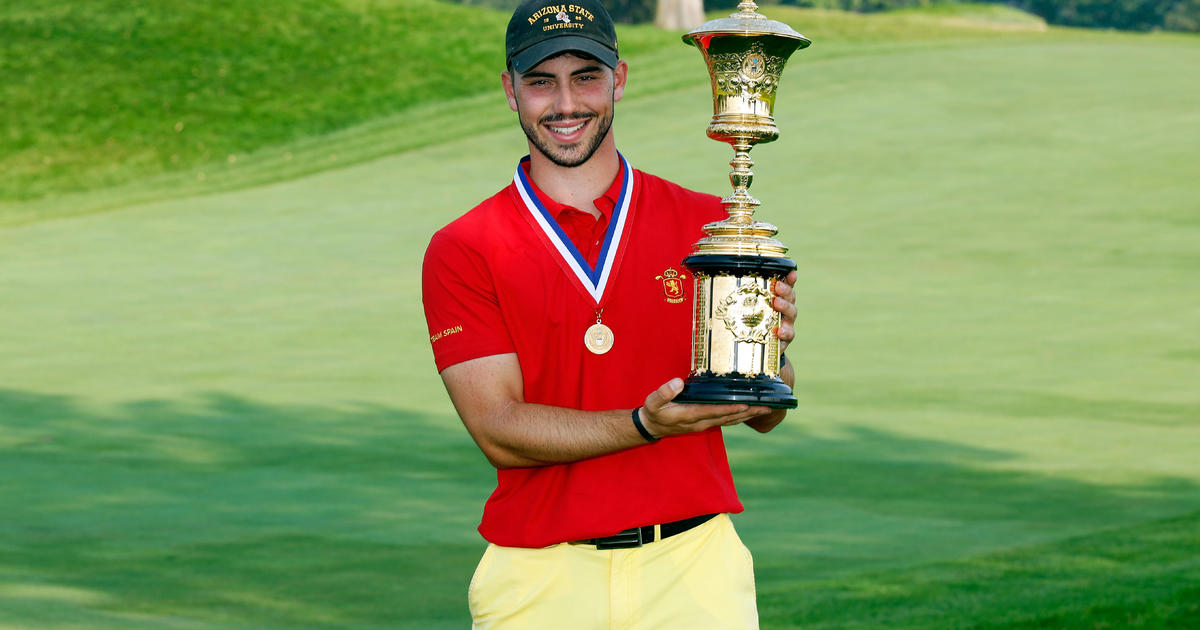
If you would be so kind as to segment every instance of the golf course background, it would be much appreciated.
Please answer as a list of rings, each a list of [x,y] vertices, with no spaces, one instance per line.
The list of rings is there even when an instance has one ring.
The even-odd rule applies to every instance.
[[[6,45],[0,79],[6,103],[0,231],[0,629],[107,629],[466,628],[465,588],[484,544],[473,529],[495,476],[456,418],[433,367],[420,304],[418,266],[431,233],[507,183],[525,142],[498,89],[504,14],[423,0],[388,3],[309,1],[285,9],[208,2],[206,12],[168,2],[143,15],[117,2],[91,13],[66,2],[0,10]],[[763,628],[1200,628],[1200,131],[1200,37],[1059,30],[1017,13],[969,7],[866,16],[773,7],[767,12],[815,40],[788,63],[776,106],[781,140],[755,149],[755,194],[800,266],[798,340],[790,347],[801,406],[772,434],[727,431],[731,459],[747,511],[734,520],[755,557]],[[724,192],[730,150],[703,136],[712,104],[703,63],[675,34],[634,27],[621,30],[631,81],[614,123],[620,148],[635,166],[701,190]],[[174,88],[179,67],[216,81],[218,55],[251,75],[225,108],[203,108],[204,82]],[[189,88],[199,96],[181,133],[171,116],[112,114],[114,94],[146,101]],[[209,125],[203,153],[173,163],[162,139]],[[146,44],[90,46],[123,20],[143,25]],[[261,25],[261,38],[225,36],[205,20]],[[324,16],[343,16],[315,38],[299,27]],[[332,52],[352,41],[365,49],[344,63]],[[445,76],[462,76],[462,92],[447,93]],[[352,88],[359,73],[379,78],[374,87]]]

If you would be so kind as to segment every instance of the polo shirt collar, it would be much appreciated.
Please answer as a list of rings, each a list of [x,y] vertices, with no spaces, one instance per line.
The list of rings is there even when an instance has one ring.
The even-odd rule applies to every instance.
[[[584,212],[577,208],[559,203],[543,192],[529,176],[531,161],[527,155],[520,163],[520,167],[524,172],[529,185],[549,214],[558,220],[564,211]],[[605,221],[611,220],[612,212],[619,200],[625,177],[625,168],[618,168],[618,173],[609,187],[602,196],[594,200],[593,204],[602,214]]]
[[[514,174],[512,191],[517,195],[520,209],[533,228],[544,236],[544,243],[561,262],[564,271],[579,280],[578,287],[595,300],[597,304],[602,303],[608,283],[620,263],[622,251],[626,242],[625,228],[634,205],[632,200],[636,183],[635,172],[626,160],[618,154],[623,174],[617,178],[607,195],[618,189],[615,207],[609,208],[611,213],[595,267],[583,256],[558,224],[555,215],[542,204],[544,196],[537,193],[524,165],[519,165]],[[527,155],[521,162],[530,160]]]

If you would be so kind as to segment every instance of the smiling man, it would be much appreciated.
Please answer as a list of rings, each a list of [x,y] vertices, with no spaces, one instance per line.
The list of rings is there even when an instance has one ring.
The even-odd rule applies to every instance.
[[[618,57],[615,29],[607,10],[596,0],[554,4],[540,0],[519,5],[508,25],[503,88],[527,138],[529,155],[518,162],[511,184],[435,234],[428,248],[423,271],[423,300],[436,363],[454,406],[472,438],[497,471],[497,487],[485,505],[479,532],[490,543],[472,578],[467,594],[476,629],[737,629],[758,627],[752,564],[727,515],[742,511],[723,446],[722,428],[743,424],[765,433],[783,420],[785,411],[744,405],[687,405],[673,402],[689,369],[693,296],[681,264],[706,223],[726,217],[718,197],[691,191],[633,168],[615,148],[614,107],[624,94],[629,69]],[[794,275],[777,287],[774,308],[784,316],[776,333],[785,343],[794,337]],[[780,375],[790,386],[794,377],[788,363]]]

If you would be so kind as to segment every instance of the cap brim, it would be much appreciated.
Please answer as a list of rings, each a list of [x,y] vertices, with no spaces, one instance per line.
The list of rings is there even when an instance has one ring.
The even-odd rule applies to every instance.
[[[573,51],[582,52],[594,57],[611,68],[615,69],[618,59],[616,51],[590,38],[574,35],[562,35],[536,44],[514,55],[511,60],[513,71],[523,74],[549,57],[562,52]]]

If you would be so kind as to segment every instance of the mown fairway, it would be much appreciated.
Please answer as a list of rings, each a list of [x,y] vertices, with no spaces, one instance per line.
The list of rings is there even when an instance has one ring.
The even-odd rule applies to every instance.
[[[788,353],[799,368],[800,409],[773,434],[727,433],[746,512],[735,520],[756,557],[763,628],[1200,628],[1200,42],[1197,38],[999,30],[976,24],[937,26],[910,16],[869,20],[778,9],[769,12],[816,40],[787,67],[776,111],[782,140],[756,149],[754,192],[800,264],[801,338]],[[1,206],[0,255],[0,629],[100,629],[466,628],[465,589],[483,543],[473,529],[494,477],[454,415],[432,365],[420,304],[418,268],[431,232],[507,183],[525,144],[497,92],[430,107],[419,121],[390,118],[258,153],[325,162],[331,145],[357,165],[256,187],[238,187],[282,176],[268,157],[240,161],[204,195],[193,171],[106,191]],[[700,189],[723,193],[730,151],[704,137],[710,99],[700,55],[679,44],[631,58],[631,87],[617,114],[618,143],[633,165]],[[427,138],[477,129],[450,142],[369,159],[421,132]],[[175,181],[184,196],[139,205],[120,200],[170,197]]]

